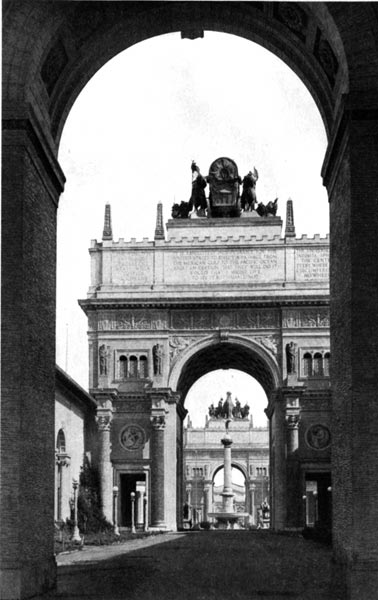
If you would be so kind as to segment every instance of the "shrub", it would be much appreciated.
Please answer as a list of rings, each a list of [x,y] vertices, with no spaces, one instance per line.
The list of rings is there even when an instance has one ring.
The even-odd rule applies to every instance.
[[[101,507],[101,498],[98,471],[85,460],[80,476],[80,481],[78,497],[78,524],[79,530],[85,534],[90,533],[104,532],[112,530],[112,524],[107,521],[102,512]]]

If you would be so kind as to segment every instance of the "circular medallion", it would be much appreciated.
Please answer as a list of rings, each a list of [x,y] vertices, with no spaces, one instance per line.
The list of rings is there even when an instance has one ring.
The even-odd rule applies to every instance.
[[[231,321],[231,319],[229,315],[221,315],[219,319],[219,325],[223,327],[226,327],[230,325]]]
[[[123,447],[127,450],[135,450],[139,449],[143,447],[145,443],[145,434],[143,429],[137,425],[128,425],[121,431],[120,436],[120,442]]]
[[[327,448],[330,444],[331,438],[331,434],[329,430],[326,426],[319,424],[310,426],[306,433],[306,439],[307,443],[312,449],[321,450]]]

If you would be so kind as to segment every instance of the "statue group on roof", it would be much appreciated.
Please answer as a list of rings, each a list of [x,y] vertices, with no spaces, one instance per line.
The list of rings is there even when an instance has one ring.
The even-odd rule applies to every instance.
[[[227,392],[226,400],[220,399],[217,405],[211,404],[208,409],[210,417],[216,419],[246,419],[249,415],[250,408],[248,404],[246,404],[242,407],[240,402],[236,397],[234,404],[231,397],[231,392]]]
[[[278,198],[265,204],[257,201],[256,186],[259,175],[255,166],[243,179],[239,176],[237,165],[231,158],[222,157],[214,161],[210,166],[208,176],[203,176],[198,165],[193,160],[191,165],[192,179],[190,200],[174,204],[172,208],[172,215],[173,219],[180,218],[209,217],[215,218],[224,217],[239,217],[243,213],[249,213],[253,216],[265,217],[276,216]],[[209,184],[209,194],[207,199],[205,190]],[[240,195],[240,185],[242,185],[242,192]]]

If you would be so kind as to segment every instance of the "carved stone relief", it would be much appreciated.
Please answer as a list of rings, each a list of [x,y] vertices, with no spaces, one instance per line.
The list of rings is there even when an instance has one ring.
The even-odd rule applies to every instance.
[[[220,328],[235,329],[270,329],[279,327],[279,314],[277,310],[267,309],[245,309],[233,310],[227,309],[222,311],[216,310],[182,311],[172,311],[171,320],[171,328],[184,330],[195,329],[216,329]]]
[[[329,327],[330,322],[329,319],[329,308],[307,308],[309,309],[283,310],[283,319],[282,324],[283,328],[296,328],[309,327],[313,328],[324,327]]]
[[[271,353],[274,355],[276,355],[278,351],[278,342],[279,344],[277,337],[273,336],[269,335],[271,336],[257,336],[252,339],[256,341],[256,342],[263,346]]]
[[[98,322],[98,331],[115,330],[164,330],[168,328],[168,318],[167,313],[161,312],[139,311],[113,311],[115,312],[101,313]],[[93,321],[92,326],[96,325]]]
[[[197,339],[192,337],[186,338],[179,336],[175,336],[170,339],[169,343],[170,349],[170,363],[173,363],[179,356],[191,343]]]
[[[316,424],[309,427],[307,431],[305,436],[307,444],[313,449],[318,450],[322,450],[326,448],[330,445],[331,439],[331,434],[328,428],[321,424]]]
[[[136,425],[129,425],[124,427],[120,433],[119,439],[122,447],[127,450],[136,450],[144,447],[146,438],[144,430],[140,426]]]

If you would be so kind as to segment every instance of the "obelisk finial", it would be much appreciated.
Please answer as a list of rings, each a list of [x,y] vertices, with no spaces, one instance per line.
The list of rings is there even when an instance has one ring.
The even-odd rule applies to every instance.
[[[293,205],[293,201],[289,198],[287,201],[286,218],[285,237],[296,237],[294,221]]]
[[[104,226],[102,239],[105,240],[113,240],[112,228],[111,219],[111,208],[110,204],[105,204]]]
[[[157,210],[156,225],[154,239],[157,240],[165,240],[165,237],[163,223],[163,207],[162,203],[158,203],[157,206]]]

